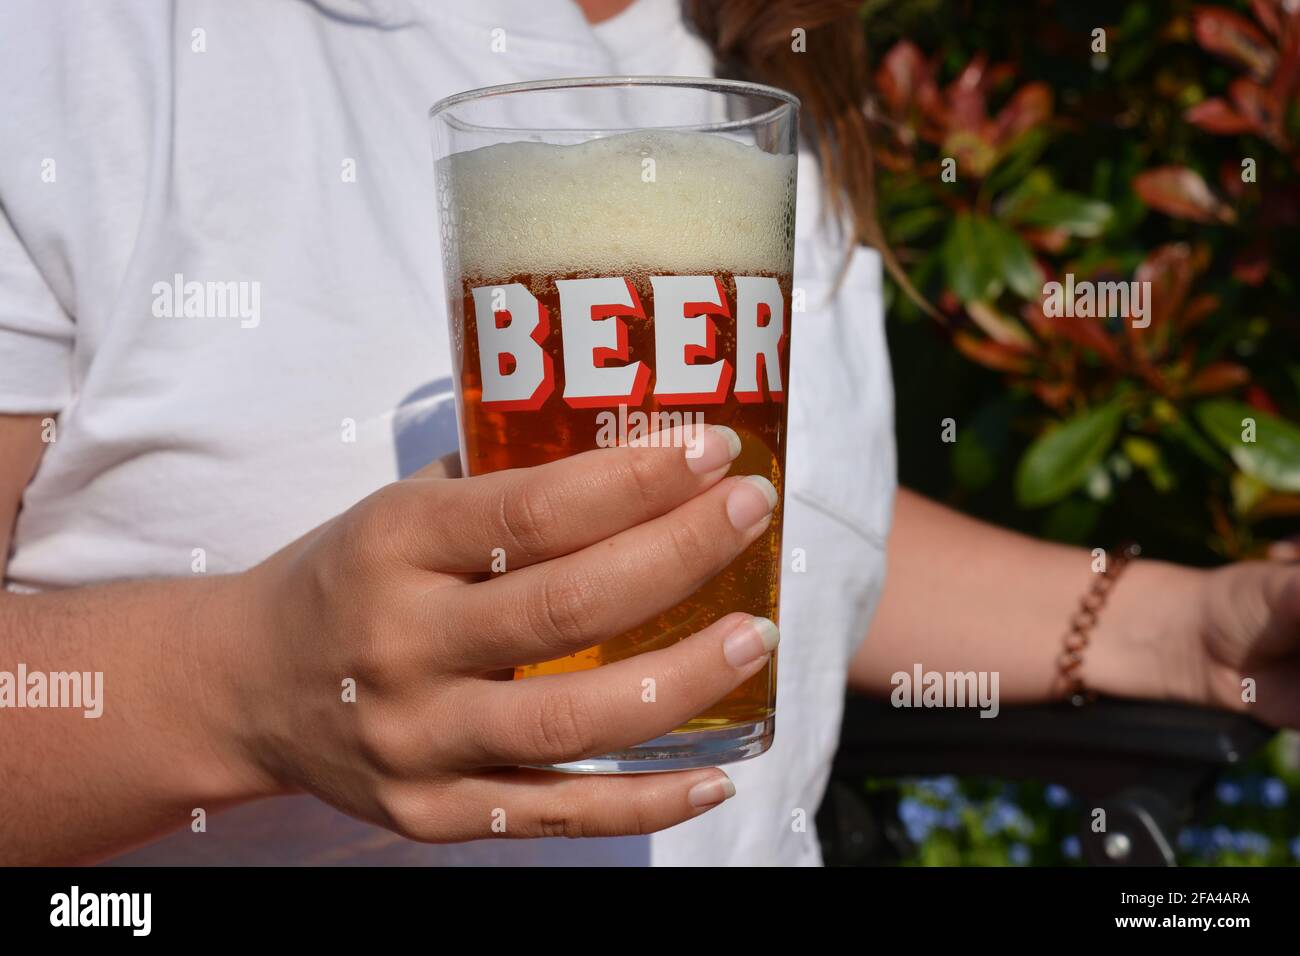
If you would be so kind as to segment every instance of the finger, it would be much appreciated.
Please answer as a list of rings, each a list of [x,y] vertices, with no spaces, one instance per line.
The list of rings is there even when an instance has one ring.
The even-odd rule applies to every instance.
[[[777,491],[765,477],[729,478],[671,512],[576,553],[473,584],[459,592],[450,619],[445,600],[430,606],[430,614],[440,615],[440,629],[450,637],[437,650],[440,665],[466,674],[554,659],[571,654],[637,626],[686,599],[726,567],[767,529],[777,502]]]
[[[458,803],[469,830],[457,839],[563,837],[590,837],[649,834],[670,827],[708,811],[736,793],[734,785],[722,770],[710,770],[628,775],[571,775],[519,769],[471,776],[458,783],[449,796]]]
[[[770,620],[737,613],[670,647],[581,672],[505,682],[477,679],[461,683],[449,693],[448,708],[469,715],[455,741],[447,742],[455,760],[471,767],[549,765],[617,751],[657,738],[688,721],[764,667],[779,642],[779,631]]]
[[[416,566],[447,572],[476,572],[519,568],[574,551],[665,513],[721,480],[742,448],[738,434],[724,425],[656,433],[659,447],[629,446],[594,450],[536,467],[513,469],[456,481],[413,480],[396,483],[388,491],[390,518],[385,525],[399,529],[404,554]]]

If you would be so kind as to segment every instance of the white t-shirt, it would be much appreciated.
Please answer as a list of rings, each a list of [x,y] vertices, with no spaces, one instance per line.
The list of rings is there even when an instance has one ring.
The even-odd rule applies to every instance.
[[[411,0],[5,0],[0,18],[0,413],[58,411],[58,431],[23,499],[5,584],[16,590],[64,588],[117,579],[189,575],[200,548],[209,574],[243,570],[372,491],[457,448],[427,109],[443,95],[478,86],[575,74],[710,74],[708,48],[685,28],[674,0],[644,0],[594,29],[570,1],[421,3]],[[854,252],[839,291],[832,291],[844,248],[822,219],[815,163],[800,161],[795,279],[808,304],[793,320],[786,520],[787,559],[798,548],[807,570],[784,569],[777,734],[768,754],[729,768],[739,795],[689,823],[650,837],[421,845],[347,817],[308,796],[248,804],[210,819],[206,834],[179,832],[121,860],[160,863],[497,863],[816,864],[820,858],[812,826],[837,740],[847,663],[866,632],[883,580],[883,552],[894,488],[891,387],[883,334],[879,263],[869,250]],[[154,285],[182,281],[246,283],[242,311],[223,319],[156,316]]]

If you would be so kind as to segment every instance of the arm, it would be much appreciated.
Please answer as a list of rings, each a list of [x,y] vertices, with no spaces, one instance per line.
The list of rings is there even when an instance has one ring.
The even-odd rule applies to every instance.
[[[699,816],[735,792],[720,770],[589,777],[508,768],[561,763],[616,750],[665,734],[764,668],[778,639],[774,628],[745,614],[732,614],[675,645],[588,671],[513,682],[494,679],[504,669],[575,653],[673,607],[724,568],[766,529],[776,497],[769,487],[727,473],[741,446],[735,433],[713,426],[689,455],[678,446],[603,449],[534,468],[450,481],[437,466],[380,490],[248,571],[233,575],[116,584],[35,595],[0,594],[0,670],[103,672],[103,716],[88,720],[80,710],[0,707],[0,864],[79,863],[109,857],[190,822],[192,812],[285,793],[308,792],[354,816],[425,842],[566,835],[600,836],[650,832]],[[36,421],[6,423],[0,461],[36,462]],[[31,466],[13,468],[4,513],[14,515]],[[647,708],[641,693],[646,678],[674,691]],[[488,574],[497,546],[507,551],[510,574]],[[493,831],[494,807],[509,810],[506,833]],[[340,693],[345,679],[355,683],[354,702]]]
[[[1000,671],[1000,689],[1004,703],[1031,703],[1059,696],[1056,665],[1069,620],[1090,583],[1092,552],[1038,541],[970,519],[912,493],[900,490],[889,547],[886,589],[870,632],[851,665],[850,686],[863,693],[885,696],[892,690],[890,675],[920,663],[929,671]],[[1300,678],[1300,570],[1278,563],[1250,563],[1208,571],[1140,559],[1129,567],[1110,594],[1085,655],[1083,675],[1091,688],[1110,695],[1176,700],[1243,710],[1241,678],[1255,677],[1259,690],[1257,716],[1270,722],[1294,725],[1300,718],[1294,687]]]
[[[0,767],[4,767],[0,824],[0,862],[73,863],[96,859],[125,849],[185,823],[196,806],[212,811],[275,789],[213,743],[223,738],[214,725],[227,720],[194,677],[216,673],[225,657],[225,638],[235,631],[231,618],[237,611],[230,577],[133,583],[30,596],[0,593],[0,670],[15,674],[21,662],[30,672],[85,671],[103,673],[102,717],[87,719],[79,710],[0,709]],[[0,416],[0,577],[7,562],[9,542],[22,493],[42,455],[41,416]]]
[[[0,457],[0,583],[4,579],[12,531],[22,493],[35,471],[44,448],[41,438],[41,423],[45,416],[37,415],[7,416],[0,414],[0,451],[5,452]]]

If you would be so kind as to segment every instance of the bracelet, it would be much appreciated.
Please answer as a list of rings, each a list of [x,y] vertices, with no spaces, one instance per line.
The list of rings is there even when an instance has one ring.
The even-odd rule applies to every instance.
[[[1099,573],[1089,590],[1080,601],[1079,608],[1069,621],[1069,630],[1064,639],[1064,650],[1057,661],[1060,680],[1072,705],[1081,706],[1093,702],[1097,695],[1085,685],[1080,672],[1084,653],[1090,642],[1091,633],[1098,621],[1099,614],[1106,602],[1109,593],[1126,567],[1141,554],[1141,548],[1135,543],[1130,542],[1107,552],[1105,569]]]

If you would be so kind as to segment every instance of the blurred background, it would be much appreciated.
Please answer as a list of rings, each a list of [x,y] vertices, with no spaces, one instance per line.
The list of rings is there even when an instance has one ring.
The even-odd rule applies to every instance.
[[[1300,0],[1245,0],[1227,3],[919,0],[866,0],[860,12],[875,74],[872,102],[880,223],[896,264],[888,312],[896,378],[900,481],[978,517],[1039,536],[1080,545],[1139,540],[1146,556],[1202,565],[1264,555],[1300,530],[1300,168]],[[1047,865],[1077,861],[1079,809],[1072,794],[1056,785],[946,778],[906,781],[866,780],[866,789],[898,788],[899,816],[913,847],[906,864]],[[1177,851],[1182,864],[1300,864],[1300,739],[1285,733],[1221,779],[1201,820],[1182,830]],[[1135,336],[1126,321],[1043,317],[1043,284],[1069,274],[1094,281],[1150,281],[1155,292],[1150,328]],[[956,442],[935,441],[947,417],[956,421]],[[1254,444],[1239,440],[1244,417],[1258,422]]]

